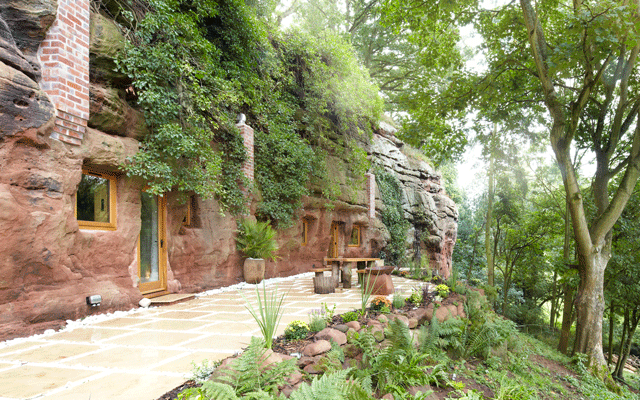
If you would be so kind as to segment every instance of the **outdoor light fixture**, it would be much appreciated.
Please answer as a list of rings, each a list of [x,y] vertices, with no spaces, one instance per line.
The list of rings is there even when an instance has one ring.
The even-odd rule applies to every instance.
[[[101,295],[91,295],[86,297],[86,303],[92,307],[96,307],[100,305],[102,300],[102,299]]]

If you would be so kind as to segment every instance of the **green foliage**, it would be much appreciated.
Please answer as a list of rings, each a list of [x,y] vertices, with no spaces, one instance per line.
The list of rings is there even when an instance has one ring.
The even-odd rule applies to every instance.
[[[288,226],[295,211],[301,207],[300,198],[305,195],[309,194],[307,187],[310,177],[314,155],[312,148],[290,128],[283,127],[277,124],[268,131],[260,134],[256,137],[256,180],[261,190],[262,200],[258,206],[257,215],[269,219],[282,226]]]
[[[243,42],[260,42],[260,33],[253,26],[252,17],[241,2],[231,0],[222,5],[213,1],[204,1],[196,4],[181,0],[151,0],[150,5],[154,11],[146,14],[135,26],[117,62],[119,70],[131,78],[137,94],[137,104],[144,112],[151,134],[144,138],[139,151],[124,166],[126,173],[144,178],[151,193],[160,194],[171,190],[192,191],[203,197],[217,196],[226,207],[240,208],[242,195],[238,187],[241,182],[240,166],[246,157],[242,143],[227,113],[228,107],[238,105],[239,91],[223,65],[225,54],[219,46],[224,43],[215,43],[207,38],[206,25],[228,12],[233,12],[237,17],[233,24]],[[211,142],[224,142],[223,151],[216,151]],[[251,52],[245,52],[245,57],[251,57]],[[216,26],[215,30],[229,27]],[[231,186],[228,180],[235,180]]]
[[[285,329],[284,335],[287,340],[295,340],[304,339],[311,330],[310,326],[305,322],[298,320],[289,323]]]
[[[256,292],[257,306],[256,308],[245,298],[247,309],[258,324],[264,339],[264,344],[267,349],[271,349],[274,336],[279,322],[284,311],[283,306],[285,295],[278,296],[277,289],[273,289],[270,294],[267,294],[266,287],[263,282],[262,295],[256,285]]]
[[[466,359],[471,356],[487,359],[491,350],[500,347],[517,332],[513,322],[499,317],[488,311],[488,306],[485,298],[480,298],[476,291],[475,296],[471,294],[466,306],[467,318],[451,318],[440,323],[434,314],[430,325],[421,329],[419,346],[421,351],[430,352],[448,351],[453,359]]]
[[[309,325],[312,332],[318,332],[326,328],[327,324],[327,322],[325,318],[321,315],[315,314],[310,314],[310,321]]]
[[[421,304],[423,299],[421,293],[420,294],[417,290],[413,290],[410,296],[406,298],[406,301],[415,305],[417,305]]]
[[[220,365],[221,361],[215,362],[211,362],[205,358],[200,364],[196,364],[193,360],[191,363],[192,368],[191,371],[191,375],[189,379],[201,384],[205,382],[216,368]]]
[[[438,296],[445,298],[449,296],[450,291],[449,287],[445,284],[438,284],[435,289],[438,293]]]
[[[362,179],[362,172],[368,168],[365,153],[353,139],[363,133],[369,134],[381,115],[382,101],[364,69],[360,66],[350,44],[335,34],[310,35],[294,31],[284,34],[272,29],[269,33],[263,23],[256,19],[256,13],[265,17],[274,4],[249,7],[241,0],[191,2],[187,0],[151,0],[146,15],[136,22],[131,12],[123,11],[130,19],[129,42],[117,61],[118,68],[132,80],[138,106],[143,110],[151,133],[143,139],[140,150],[124,167],[128,174],[141,177],[148,185],[151,192],[159,194],[172,190],[193,191],[203,197],[215,196],[225,208],[241,214],[247,206],[241,187],[249,188],[241,169],[246,156],[242,140],[234,125],[236,114],[244,112],[255,131],[255,184],[259,192],[257,214],[277,225],[288,226],[304,195],[308,195],[308,185],[312,177],[327,177],[324,158],[331,153],[348,160],[354,182]],[[329,195],[331,184],[327,183],[322,191]]]
[[[391,393],[395,395],[401,395],[406,392],[406,387],[424,385],[432,383],[434,375],[429,372],[427,364],[428,355],[420,352],[415,348],[409,329],[402,321],[395,319],[390,322],[386,336],[389,341],[389,345],[379,352],[374,349],[369,341],[360,343],[366,344],[363,350],[368,357],[362,359],[370,364],[370,368],[358,374],[371,374],[375,388],[382,393]]]
[[[369,276],[365,276],[360,288],[361,300],[361,305],[360,314],[365,316],[367,306],[376,284],[377,280],[377,275],[375,275],[373,281],[369,280]]]
[[[403,296],[399,293],[394,293],[392,301],[393,308],[398,309],[402,309],[405,305],[405,300]]]
[[[345,323],[358,320],[360,314],[354,311],[350,311],[343,313],[341,316],[344,323]]]
[[[314,377],[310,385],[302,385],[299,389],[292,393],[289,399],[294,400],[307,400],[326,399],[349,400],[356,400],[360,399],[364,400],[373,399],[370,393],[371,391],[365,389],[366,384],[363,379],[357,380],[348,380],[347,376],[351,370],[342,370],[322,375],[322,377]]]
[[[378,167],[374,171],[376,177],[376,181],[383,201],[384,207],[381,213],[381,220],[389,232],[390,238],[387,245],[384,250],[386,255],[386,262],[390,264],[403,265],[406,263],[405,246],[409,225],[404,216],[404,211],[402,207],[402,194],[399,181],[395,176],[383,169]]]
[[[383,309],[390,310],[392,304],[391,303],[385,296],[376,296],[371,300],[370,305],[371,310],[376,311],[382,311]]]
[[[238,222],[238,229],[236,238],[237,248],[249,258],[266,259],[276,260],[275,254],[278,250],[278,245],[275,237],[276,233],[268,222],[255,221],[251,219],[243,219]]]
[[[229,384],[239,396],[254,392],[261,390],[271,394],[277,393],[278,387],[286,383],[286,378],[296,370],[295,359],[288,360],[267,366],[263,364],[266,352],[265,343],[253,337],[250,344],[243,354],[231,363],[230,368],[223,370],[221,375],[216,378],[219,381]]]

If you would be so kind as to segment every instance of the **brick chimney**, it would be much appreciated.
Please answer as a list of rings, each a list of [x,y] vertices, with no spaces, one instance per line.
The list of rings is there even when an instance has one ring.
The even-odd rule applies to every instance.
[[[81,144],[86,129],[89,116],[89,57],[90,35],[90,0],[58,0],[58,7],[56,19],[47,34],[38,51],[38,55],[42,68],[42,80],[39,85],[50,97],[57,110],[57,115],[55,127],[50,137],[70,144],[77,145]]]

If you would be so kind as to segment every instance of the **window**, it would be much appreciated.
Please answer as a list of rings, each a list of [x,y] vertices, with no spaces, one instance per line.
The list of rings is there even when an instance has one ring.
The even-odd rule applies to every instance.
[[[186,213],[186,214],[183,219],[182,224],[184,227],[192,227],[193,225],[193,214],[194,208],[195,196],[189,196],[189,198],[186,203],[187,208]]]
[[[307,245],[308,243],[308,232],[309,222],[307,219],[303,219],[302,224],[302,245]]]
[[[76,204],[75,213],[80,229],[91,229],[116,230],[116,180],[115,176],[91,171],[83,169],[82,178],[76,196]]]
[[[359,247],[360,245],[360,235],[361,237],[360,227],[356,225],[355,224],[352,228],[351,234],[348,245],[350,247]]]

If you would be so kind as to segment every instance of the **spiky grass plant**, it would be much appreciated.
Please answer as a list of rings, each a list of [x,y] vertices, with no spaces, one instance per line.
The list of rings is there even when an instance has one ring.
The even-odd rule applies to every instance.
[[[377,281],[378,275],[375,275],[375,278],[373,282],[370,282],[370,275],[365,277],[361,285],[361,310],[360,312],[363,317],[366,313],[366,308],[371,297]]]
[[[283,305],[286,294],[278,295],[277,287],[269,294],[266,289],[266,286],[263,282],[261,295],[260,290],[256,285],[257,308],[254,308],[249,301],[245,298],[247,309],[259,325],[267,349],[271,349],[276,330],[283,313]]]

